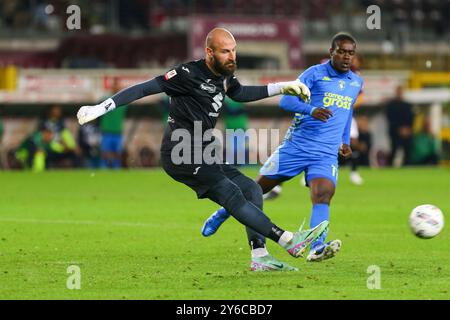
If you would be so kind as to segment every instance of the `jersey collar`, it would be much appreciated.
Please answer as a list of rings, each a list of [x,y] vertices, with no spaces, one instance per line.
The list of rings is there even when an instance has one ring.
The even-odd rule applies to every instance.
[[[331,63],[331,60],[328,60],[327,64],[326,62],[326,68],[328,73],[331,77],[346,78],[350,79],[352,78],[350,70],[346,72],[342,73],[339,72],[335,69],[333,67]]]

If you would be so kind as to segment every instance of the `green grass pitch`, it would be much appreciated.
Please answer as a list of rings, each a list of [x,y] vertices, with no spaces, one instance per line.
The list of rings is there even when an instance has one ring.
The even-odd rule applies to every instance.
[[[339,238],[344,243],[341,252],[333,259],[320,263],[308,263],[303,259],[294,259],[272,242],[268,244],[269,250],[277,257],[298,267],[300,272],[270,273],[250,273],[249,268],[249,253],[243,226],[230,218],[217,234],[209,238],[203,238],[200,233],[201,224],[217,206],[208,200],[197,200],[190,189],[172,180],[162,170],[109,172],[94,171],[49,172],[44,174],[20,172],[0,172],[1,189],[0,198],[0,299],[300,299],[450,299],[450,229],[448,225],[435,239],[424,240],[414,237],[408,228],[408,216],[413,207],[427,202],[439,206],[450,221],[450,169],[413,168],[361,170],[366,185],[359,187],[350,184],[347,170],[341,170],[338,189],[332,204],[329,239]],[[280,199],[265,203],[265,211],[278,226],[289,230],[296,230],[304,218],[309,219],[311,207],[308,189],[300,186],[298,177],[285,184]],[[68,267],[73,265],[80,267],[81,287],[78,291],[67,289]],[[381,288],[369,290],[367,286],[368,278],[375,276],[367,268],[374,265],[379,267]],[[245,169],[245,173],[253,178],[257,169]]]

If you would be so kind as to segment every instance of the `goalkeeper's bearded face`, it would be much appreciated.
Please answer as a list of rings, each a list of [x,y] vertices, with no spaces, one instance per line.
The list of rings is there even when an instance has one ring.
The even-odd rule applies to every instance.
[[[211,54],[214,70],[224,76],[233,75],[237,67],[236,58],[236,43],[231,40],[226,41],[221,41],[217,47],[211,49]]]

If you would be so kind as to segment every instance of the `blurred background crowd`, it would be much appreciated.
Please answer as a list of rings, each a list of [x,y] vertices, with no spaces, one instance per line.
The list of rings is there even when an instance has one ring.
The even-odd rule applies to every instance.
[[[117,110],[91,124],[79,128],[75,118],[76,110],[83,104],[95,104],[121,89],[163,73],[173,65],[195,58],[201,58],[204,36],[212,26],[225,26],[234,33],[238,43],[238,73],[243,83],[258,84],[295,78],[305,69],[326,59],[331,37],[339,31],[350,32],[358,41],[358,56],[353,67],[365,80],[365,88],[354,111],[359,135],[352,140],[355,155],[351,166],[448,165],[450,161],[450,0],[227,0],[9,0],[0,2],[0,164],[3,169],[28,169],[38,171],[55,168],[103,168],[154,167],[159,165],[159,145],[167,115],[168,101],[164,95],[154,96]],[[259,103],[243,104],[227,100],[219,129],[280,128],[280,140],[291,123],[291,115],[278,108],[276,98]],[[370,29],[366,21],[370,15],[366,8],[376,4],[380,9],[380,28]],[[235,149],[243,148],[248,153],[257,152],[258,145],[246,144],[228,146]],[[68,19],[78,19],[81,27],[72,30],[67,26]],[[78,18],[70,8],[74,4],[81,10]]]
[[[283,0],[61,0],[57,1],[35,0],[11,0],[2,2],[0,19],[3,31],[19,32],[24,29],[31,33],[40,32],[65,33],[66,8],[74,4],[89,10],[83,14],[82,20],[85,32],[93,33],[127,31],[137,34],[164,31],[183,31],[186,26],[186,18],[198,15],[228,16],[232,15],[249,16],[263,16],[296,18],[301,16],[308,19],[305,23],[306,31],[313,36],[326,36],[337,27],[347,29],[359,33],[364,33],[365,9],[371,5],[381,6],[384,14],[383,21],[385,28],[383,35],[392,37],[398,31],[408,33],[410,38],[414,40],[448,38],[447,32],[450,21],[450,3],[446,0]]]

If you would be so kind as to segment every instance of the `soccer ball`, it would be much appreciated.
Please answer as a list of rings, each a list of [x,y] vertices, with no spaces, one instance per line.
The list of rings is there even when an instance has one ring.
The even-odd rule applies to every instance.
[[[440,233],[444,226],[444,217],[442,211],[438,207],[428,204],[424,204],[426,205],[421,205],[413,209],[410,215],[409,220],[409,224],[412,231],[415,235],[421,238],[429,239],[434,237]]]

